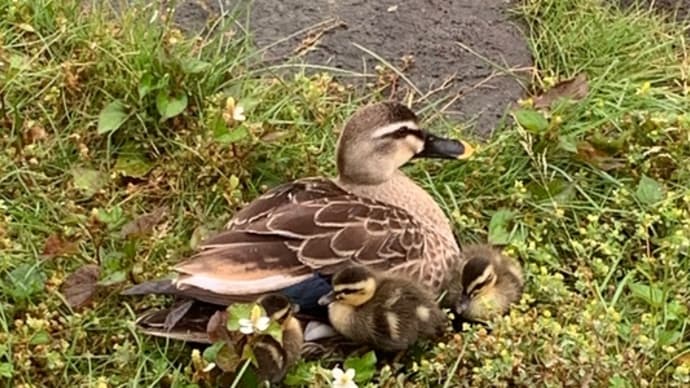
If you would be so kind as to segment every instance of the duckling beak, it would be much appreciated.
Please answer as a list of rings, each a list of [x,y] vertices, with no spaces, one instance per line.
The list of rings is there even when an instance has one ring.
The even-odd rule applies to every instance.
[[[332,291],[327,294],[326,294],[319,298],[318,303],[322,306],[326,306],[334,302],[335,298],[335,294],[334,291]]]
[[[464,294],[463,294],[459,302],[456,304],[455,309],[455,313],[461,315],[468,309],[470,305],[471,299],[468,295]]]
[[[424,147],[422,151],[415,155],[415,157],[435,158],[446,159],[468,159],[474,152],[474,148],[465,141],[439,137],[428,132],[424,131]]]

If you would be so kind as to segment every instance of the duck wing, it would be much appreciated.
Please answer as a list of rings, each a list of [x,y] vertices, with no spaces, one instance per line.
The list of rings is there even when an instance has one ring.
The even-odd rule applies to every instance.
[[[261,196],[237,213],[225,230],[203,242],[199,252],[175,267],[180,276],[173,282],[179,290],[193,287],[228,296],[254,294],[277,291],[310,279],[315,273],[330,275],[350,260],[377,269],[384,270],[422,258],[424,239],[419,225],[412,216],[403,209],[349,193],[327,178],[307,178],[281,185]]]

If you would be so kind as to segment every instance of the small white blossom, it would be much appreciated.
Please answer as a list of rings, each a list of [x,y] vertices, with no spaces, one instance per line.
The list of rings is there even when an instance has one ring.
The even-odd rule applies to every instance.
[[[244,334],[248,335],[258,331],[261,332],[267,329],[270,324],[270,318],[265,316],[261,316],[253,320],[244,318],[239,320],[239,324],[240,326],[239,331]]]
[[[350,368],[345,372],[338,367],[336,367],[331,370],[333,380],[331,384],[332,388],[357,388],[358,386],[354,381],[355,373],[354,369]]]
[[[209,372],[215,368],[216,366],[216,364],[214,363],[209,363],[205,368],[204,366],[203,372]]]
[[[246,120],[245,111],[243,106],[239,104],[237,104],[233,112],[233,119],[238,122],[244,121]]]
[[[261,307],[257,305],[254,305],[251,310],[249,318],[243,318],[239,320],[239,331],[246,335],[251,334],[255,332],[262,332],[266,330],[270,325],[270,318],[265,315],[265,313]]]

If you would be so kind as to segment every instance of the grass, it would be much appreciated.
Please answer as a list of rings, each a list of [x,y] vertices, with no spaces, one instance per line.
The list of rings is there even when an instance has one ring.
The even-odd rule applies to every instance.
[[[211,21],[207,36],[187,38],[171,26],[169,14],[144,5],[123,13],[119,22],[94,5],[89,13],[75,1],[0,1],[0,99],[0,215],[0,380],[9,386],[191,386],[203,383],[204,375],[189,348],[140,336],[133,328],[134,316],[162,299],[125,300],[116,293],[130,281],[162,276],[209,230],[217,229],[243,204],[277,182],[307,175],[333,173],[334,130],[360,103],[381,98],[380,89],[364,97],[326,75],[256,76],[262,70],[241,23]],[[513,311],[487,328],[472,326],[425,347],[399,365],[386,365],[374,374],[371,384],[506,386],[679,386],[690,383],[689,285],[690,281],[690,132],[687,31],[648,12],[624,11],[590,0],[525,0],[515,12],[525,20],[536,67],[533,78],[535,89],[550,88],[557,80],[587,72],[590,92],[582,102],[559,104],[544,114],[549,127],[511,123],[483,146],[474,160],[462,164],[419,163],[406,169],[443,205],[463,240],[500,242],[526,267],[527,293]],[[68,275],[85,264],[99,264],[101,287],[91,306],[71,310],[59,290]],[[122,226],[155,208],[165,208],[165,217],[142,236],[122,236]],[[330,364],[304,363],[295,369],[292,381],[327,382]],[[246,122],[226,124],[228,96],[246,106]],[[439,118],[430,125],[440,131],[454,131],[458,125]],[[99,125],[99,115],[109,105],[109,125]]]

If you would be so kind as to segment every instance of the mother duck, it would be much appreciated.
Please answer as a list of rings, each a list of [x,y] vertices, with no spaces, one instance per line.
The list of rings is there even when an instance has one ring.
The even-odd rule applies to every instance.
[[[141,283],[125,291],[125,295],[162,294],[174,295],[181,298],[173,307],[144,315],[138,322],[149,334],[201,342],[205,342],[205,324],[211,314],[234,302],[253,300],[266,293],[281,292],[298,305],[302,316],[326,318],[326,310],[318,304],[319,298],[330,291],[330,276],[351,261],[379,270],[405,274],[438,294],[456,282],[463,259],[449,221],[432,197],[398,169],[414,158],[466,159],[474,150],[465,142],[438,137],[419,127],[417,116],[405,106],[390,101],[361,107],[348,121],[341,132],[337,146],[337,178],[315,177],[296,180],[273,188],[236,213],[225,229],[202,243],[198,252],[174,267],[176,278]]]

